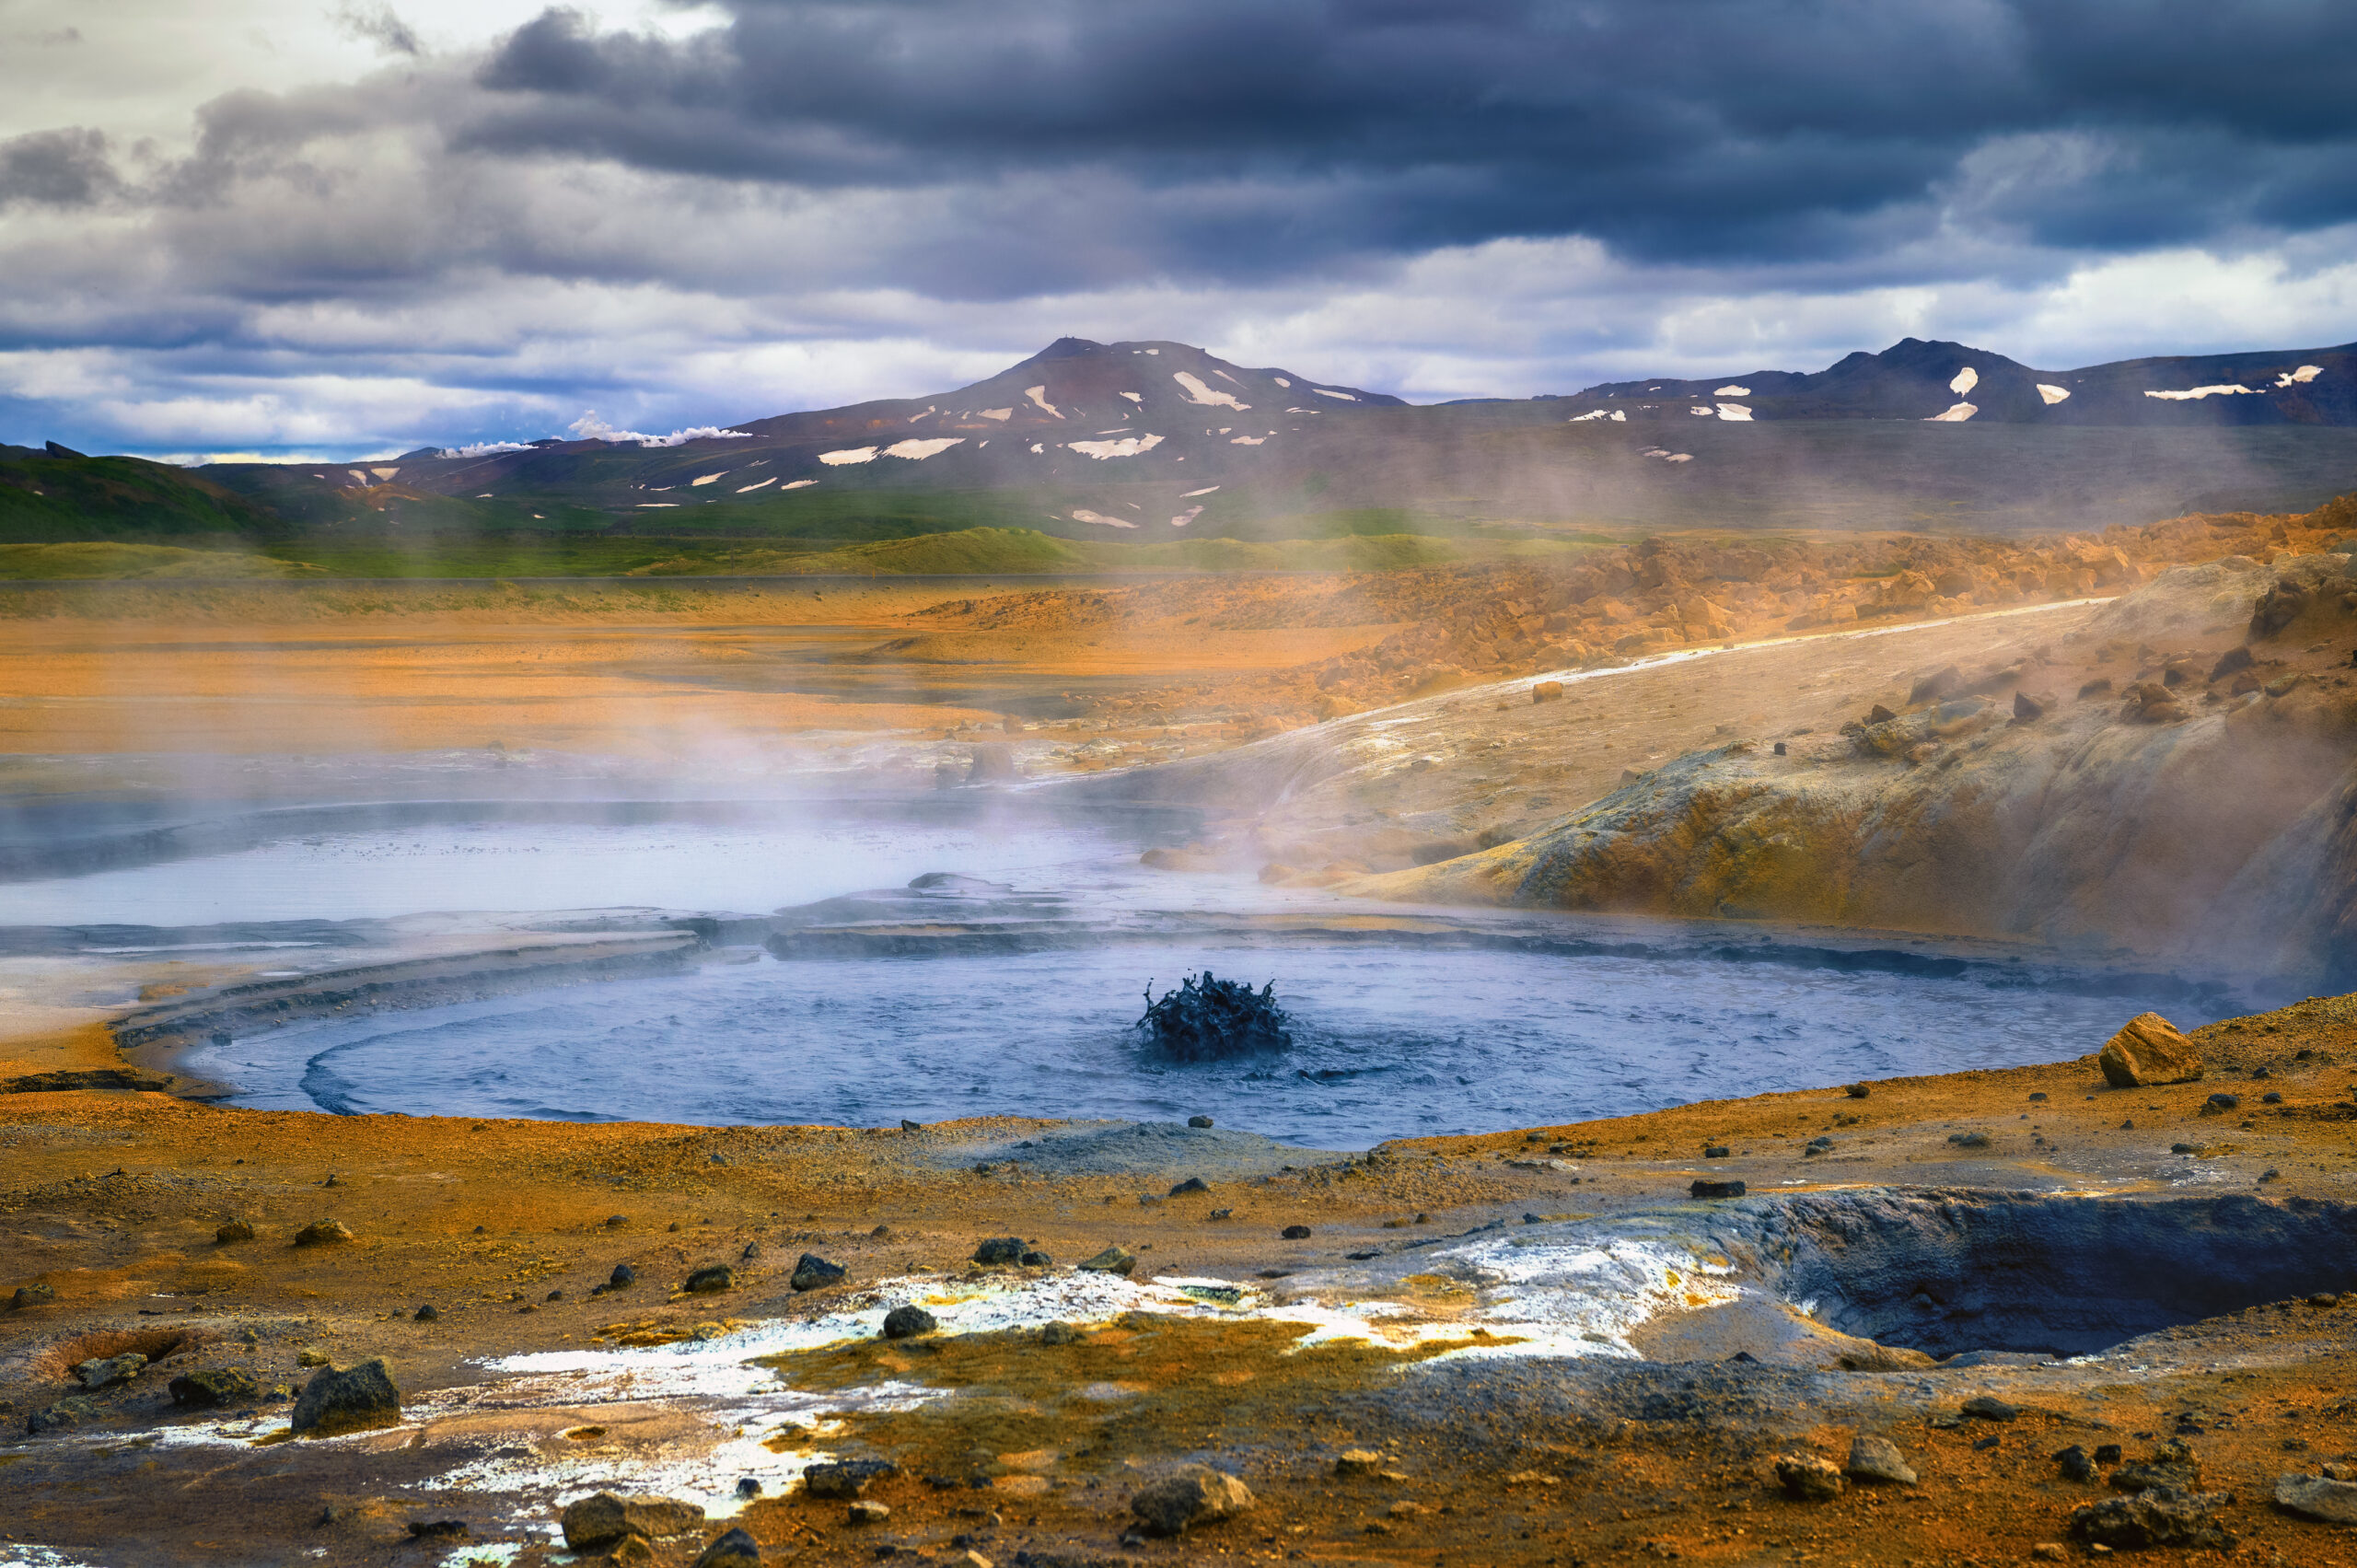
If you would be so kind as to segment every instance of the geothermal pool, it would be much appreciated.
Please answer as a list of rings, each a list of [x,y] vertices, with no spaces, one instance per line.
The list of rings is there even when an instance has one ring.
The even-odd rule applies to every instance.
[[[0,885],[0,941],[39,935],[51,951],[250,958],[268,975],[329,970],[343,961],[328,922],[388,921],[405,932],[518,928],[603,910],[759,917],[815,903],[820,931],[896,920],[973,934],[909,953],[870,942],[719,948],[692,971],[262,1028],[196,1048],[173,1066],[229,1086],[238,1104],[335,1111],[868,1126],[993,1113],[1170,1121],[1190,1115],[1321,1148],[1362,1148],[1389,1138],[1562,1121],[1849,1080],[2022,1063],[2083,1053],[2148,1005],[2189,1027],[2235,1009],[2223,992],[2203,1003],[2165,979],[2103,985],[1998,958],[1861,970],[1801,949],[1769,954],[1750,930],[1453,911],[1435,920],[1311,890],[1263,889],[1248,872],[1174,876],[1140,865],[1141,848],[1188,837],[1189,820],[1149,813],[1074,814],[979,793],[909,802],[434,804],[279,811],[214,831],[220,854],[170,842],[152,860],[102,844],[90,870]],[[1203,969],[1274,987],[1295,1021],[1290,1051],[1205,1065],[1159,1061],[1131,1032],[1145,989]],[[943,871],[997,886],[905,909],[819,902]]]

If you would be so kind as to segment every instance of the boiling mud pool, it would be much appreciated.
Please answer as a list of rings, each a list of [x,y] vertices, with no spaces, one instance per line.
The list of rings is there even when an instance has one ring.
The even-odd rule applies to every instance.
[[[1194,947],[1174,944],[1013,956],[817,959],[722,964],[688,975],[283,1029],[197,1052],[189,1068],[240,1086],[247,1105],[363,1112],[869,1125],[995,1113],[1166,1120],[1194,1114],[1311,1146],[1358,1149],[1387,1138],[1570,1121],[1689,1101],[1876,1077],[2049,1061],[2091,1049],[2146,1001],[1995,987],[1981,980],[1853,973],[1696,958],[1570,957],[1480,949],[1307,945]],[[1295,1049],[1264,1058],[1205,1065],[1159,1063],[1130,1033],[1144,985],[1203,966],[1257,982],[1271,979],[1296,1019]],[[2171,1003],[2184,1024],[2209,1019]]]

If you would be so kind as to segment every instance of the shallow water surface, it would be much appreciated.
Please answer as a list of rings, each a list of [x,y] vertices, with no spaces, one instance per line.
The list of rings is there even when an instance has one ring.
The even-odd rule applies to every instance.
[[[1701,1099],[1904,1074],[2049,1061],[2088,1051],[2148,1000],[2074,995],[1964,978],[1850,972],[1692,957],[1590,957],[1418,945],[1172,943],[1028,954],[720,962],[695,973],[284,1028],[194,1052],[187,1068],[239,1086],[241,1104],[336,1110],[734,1123],[887,1124],[994,1113],[1166,1120],[1194,1114],[1312,1146],[1357,1149],[1388,1138],[1566,1121]],[[1271,980],[1295,1019],[1295,1045],[1271,1055],[1210,1065],[1157,1061],[1130,1031],[1149,979],[1160,989],[1202,966],[1257,983]],[[2186,1026],[2209,1019],[2177,998],[2170,1010]]]

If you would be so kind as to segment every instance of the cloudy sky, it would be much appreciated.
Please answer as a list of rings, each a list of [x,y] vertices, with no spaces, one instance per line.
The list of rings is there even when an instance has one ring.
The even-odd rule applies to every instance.
[[[2357,13],[2343,0],[613,0],[593,9],[483,0],[0,0],[0,438],[174,456],[244,453],[339,457],[559,433],[585,415],[649,433],[959,385],[1064,335],[1170,339],[1419,400],[1563,390],[1625,376],[1807,368],[1909,335],[1956,338],[2053,369],[2146,354],[2324,345],[2357,339]]]

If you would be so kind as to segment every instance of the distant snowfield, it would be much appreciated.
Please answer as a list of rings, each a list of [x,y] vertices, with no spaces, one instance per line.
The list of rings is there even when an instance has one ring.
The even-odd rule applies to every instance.
[[[1214,493],[1222,487],[1219,485],[1213,485],[1184,493],[1181,497],[1190,499]]]
[[[844,449],[819,454],[819,461],[830,466],[843,466],[865,463],[873,460],[877,454],[878,447],[872,446]]]
[[[1731,384],[1717,389],[1713,396],[1722,398],[1747,398],[1753,394],[1750,388]]]
[[[2144,397],[2170,401],[2201,401],[2212,396],[2243,395],[2257,395],[2259,389],[2237,384],[2218,384],[2177,390],[2144,390]]]
[[[1949,383],[1949,390],[1960,397],[1968,394],[1978,384],[1980,378],[1976,368],[1968,366],[1959,370]]]
[[[1225,407],[1241,412],[1248,410],[1250,405],[1241,401],[1233,394],[1212,388],[1190,372],[1175,372],[1173,377],[1187,394],[1190,401],[1201,406]]]
[[[1165,439],[1158,434],[1145,434],[1115,440],[1089,440],[1068,443],[1067,448],[1099,460],[1133,457],[1152,449]]]
[[[1722,402],[1715,405],[1716,416],[1724,421],[1736,422],[1752,422],[1754,413],[1747,406],[1730,402]]]
[[[910,460],[923,460],[965,442],[965,437],[906,438],[885,448],[883,455]]]
[[[1230,444],[1249,446],[1256,447],[1264,444],[1268,436],[1237,436],[1231,439]]]
[[[737,487],[736,494],[747,494],[762,489],[777,482],[776,477],[772,476],[745,486]],[[816,482],[801,482],[806,483]]]
[[[814,479],[801,479],[787,482],[782,486],[782,490],[795,490],[807,487],[814,486],[820,482]]]
[[[2036,389],[2044,402],[2049,406],[2065,401],[2072,395],[2069,389],[2061,387],[2042,383],[2037,385]]]
[[[1059,419],[1064,418],[1062,412],[1045,398],[1046,385],[1041,385],[1026,389],[1026,397],[1043,411]]]
[[[1000,422],[1004,422],[1011,418],[1013,408],[987,409],[977,411],[978,416],[983,418]]]
[[[1120,518],[1086,508],[1076,508],[1069,515],[1073,520],[1087,524],[1133,529],[1138,526],[1132,520]]]
[[[1940,423],[1961,423],[1970,420],[1978,412],[1977,405],[1965,401],[1960,401],[1940,413],[1927,418],[1924,422]]]
[[[1307,388],[1318,395],[1354,402],[1359,401],[1356,395],[1347,392],[1314,387]]]
[[[728,470],[722,470],[697,477],[691,481],[691,487],[699,487],[713,483],[724,477]]]
[[[2295,384],[2305,384],[2314,380],[2322,374],[2322,367],[2309,365],[2304,365],[2290,372],[2282,373],[2275,384],[2278,389],[2286,388]]]
[[[1203,512],[1204,507],[1200,505],[1169,517],[1170,527],[1182,528],[1187,526]]]

